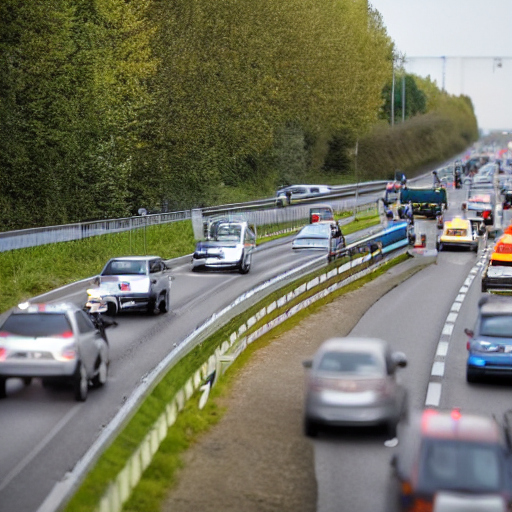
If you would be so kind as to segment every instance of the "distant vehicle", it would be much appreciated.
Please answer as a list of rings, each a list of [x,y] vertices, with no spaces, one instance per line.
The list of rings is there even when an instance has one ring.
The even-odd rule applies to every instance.
[[[303,227],[296,236],[292,242],[292,249],[297,250],[304,250],[302,249],[326,251],[328,257],[328,262],[341,255],[346,245],[345,238],[338,223],[334,221],[320,221]]]
[[[387,182],[385,190],[383,200],[385,205],[388,206],[398,201],[400,195],[400,191],[402,187],[402,183],[399,181],[392,182]]]
[[[466,201],[462,203],[462,209],[466,211],[467,218],[472,218],[482,220],[485,225],[494,225],[494,214],[496,198],[493,190],[484,188],[475,188],[471,187],[468,193],[468,197]]]
[[[467,248],[472,251],[477,252],[478,250],[478,231],[474,229],[473,224],[470,220],[455,217],[454,219],[443,222],[443,230],[441,236],[440,234],[436,245],[438,251],[442,251],[445,247],[456,247]]]
[[[507,293],[512,294],[512,232],[509,227],[496,243],[493,251],[482,274],[481,288],[482,292],[488,292]]]
[[[34,377],[43,378],[43,384],[71,383],[76,401],[86,401],[89,385],[100,387],[106,383],[109,363],[109,347],[102,334],[85,312],[72,303],[51,304],[37,303],[25,303],[12,310],[0,327],[0,398],[6,398],[6,379],[15,377],[20,378],[28,385]]]
[[[237,221],[226,219],[217,219],[205,228],[205,240],[197,242],[192,259],[192,271],[203,269],[236,269],[243,274],[247,274],[250,270],[252,262],[252,255],[256,246],[256,228],[245,221],[237,220]]]
[[[465,332],[469,337],[467,344],[468,355],[466,367],[466,377],[468,382],[475,382],[487,376],[512,375],[512,297],[489,294],[484,294],[480,300],[477,320],[474,330],[466,329]]]
[[[278,190],[276,194],[276,204],[279,206],[285,206],[295,201],[317,197],[332,192],[332,187],[325,185],[293,185],[285,187]]]
[[[443,187],[431,188],[433,187],[409,187],[400,191],[400,203],[403,204],[412,203],[413,211],[414,215],[426,216],[428,218],[435,218],[442,214],[444,210],[448,208],[448,202],[446,189]]]
[[[334,212],[332,206],[325,204],[318,204],[310,208],[310,223],[320,222],[325,221],[334,221]]]
[[[303,366],[309,370],[306,379],[306,390],[304,414],[304,434],[315,437],[322,426],[386,426],[391,436],[395,435],[396,426],[401,417],[407,414],[407,392],[396,377],[397,369],[406,366],[407,360],[403,353],[393,351],[388,343],[379,339],[350,337],[346,338],[333,338],[324,342],[317,351],[312,360],[304,361]]]
[[[151,314],[156,312],[165,313],[169,311],[171,282],[174,278],[169,275],[170,270],[160,256],[124,256],[110,259],[96,280],[96,287],[87,290],[89,297],[95,297],[103,299],[107,304],[109,315],[113,316],[120,312],[142,310]]]
[[[399,443],[392,459],[392,485],[387,505],[404,512],[434,511],[443,512],[502,512],[496,505],[505,502],[509,511],[512,504],[512,482],[510,478],[510,459],[511,455],[508,428],[501,425],[491,416],[464,413],[457,409],[446,411],[427,409],[420,413],[412,414],[409,420],[399,426]],[[466,508],[461,505],[473,503]],[[484,508],[475,508],[479,503]]]

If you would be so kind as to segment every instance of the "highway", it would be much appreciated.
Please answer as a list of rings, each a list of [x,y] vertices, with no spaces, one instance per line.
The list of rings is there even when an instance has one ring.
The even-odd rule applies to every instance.
[[[371,307],[352,331],[350,335],[376,337],[388,340],[395,350],[403,351],[408,356],[408,366],[398,372],[408,391],[411,410],[423,408],[426,404],[430,382],[441,383],[441,394],[428,396],[441,408],[459,407],[464,411],[494,414],[499,418],[510,408],[510,383],[466,384],[465,372],[467,336],[463,333],[465,327],[474,328],[477,311],[477,303],[480,297],[480,271],[484,257],[485,243],[481,241],[479,254],[463,251],[443,251],[438,255],[437,263],[426,268],[387,294]],[[343,429],[329,432],[314,441],[315,467],[318,489],[318,512],[349,512],[353,511],[396,512],[389,497],[393,490],[390,465],[393,449],[385,446],[386,433],[378,430]],[[417,229],[427,232],[427,242],[430,247],[435,243],[436,231],[433,221],[416,220]],[[460,202],[465,198],[463,190],[450,190],[451,215],[460,213]],[[438,357],[438,343],[445,340],[449,342],[446,358]],[[462,304],[456,315],[449,318],[456,300]],[[444,372],[432,368],[435,361],[444,361]],[[447,337],[445,327],[449,319],[453,328],[452,334]],[[474,278],[466,293],[467,277]]]
[[[87,401],[81,404],[74,402],[71,390],[63,388],[44,389],[37,378],[28,388],[19,379],[7,380],[7,399],[0,401],[0,511],[36,511],[55,484],[65,478],[66,473],[73,468],[145,376],[193,330],[245,292],[275,276],[306,263],[321,259],[320,266],[328,261],[315,251],[291,251],[291,237],[261,245],[254,254],[251,272],[245,276],[235,272],[215,272],[193,273],[189,261],[171,262],[174,279],[171,290],[171,311],[167,314],[150,317],[144,314],[125,314],[118,317],[119,326],[108,330],[111,361],[107,385],[101,389],[91,389]],[[58,297],[83,305],[86,300],[85,283],[82,290]],[[348,244],[356,238],[356,234],[347,236]]]
[[[193,330],[244,292],[276,275],[318,258],[318,252],[291,252],[290,239],[266,243],[254,253],[252,271],[247,275],[229,272],[191,273],[189,262],[174,264],[170,313],[154,317],[138,314],[119,316],[119,326],[108,330],[111,352],[110,377],[105,389],[91,390],[86,403],[74,403],[70,389],[44,389],[37,379],[27,388],[17,379],[8,380],[8,398],[0,402],[0,512],[13,510],[36,511],[56,483],[63,480],[67,472],[71,471],[144,377]],[[375,304],[356,327],[354,334],[381,336],[390,340],[395,348],[404,351],[409,359],[409,366],[401,373],[410,392],[411,406],[422,407],[439,336],[454,297],[475,263],[475,253],[446,253],[440,255],[437,265],[431,266]],[[315,443],[315,461],[319,490],[319,512],[339,510],[340,503],[348,503],[342,510],[379,510],[384,500],[391,449],[384,447],[385,436],[377,435],[321,437]],[[442,405],[449,406],[461,396],[469,400],[463,371],[454,369],[455,384],[443,388]],[[457,332],[472,324],[477,299],[468,296],[468,317],[464,319],[461,311]],[[417,232],[427,227],[430,244],[435,242],[436,232],[433,221],[417,221]],[[63,297],[83,305],[86,297],[85,289]],[[459,205],[465,192],[455,191]],[[375,492],[369,493],[365,491],[370,480]],[[463,353],[456,364],[464,366]],[[485,396],[487,388],[483,385],[481,393]],[[347,237],[349,243],[355,236]]]

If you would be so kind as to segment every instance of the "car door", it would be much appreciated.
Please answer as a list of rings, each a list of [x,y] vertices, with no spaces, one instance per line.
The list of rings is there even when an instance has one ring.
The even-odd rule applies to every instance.
[[[85,312],[80,310],[75,312],[75,319],[78,330],[78,339],[77,337],[78,350],[82,364],[86,367],[89,376],[93,375],[96,362],[100,349],[101,344],[104,342],[99,331]]]
[[[153,291],[153,295],[158,298],[162,292],[166,292],[168,289],[168,276],[164,274],[165,266],[163,260],[159,259],[155,259],[150,261],[150,278],[151,286]]]

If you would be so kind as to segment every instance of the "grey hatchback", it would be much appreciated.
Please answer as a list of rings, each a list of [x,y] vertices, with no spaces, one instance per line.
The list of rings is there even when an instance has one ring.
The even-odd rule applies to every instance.
[[[393,352],[389,344],[381,339],[350,337],[346,338],[333,338],[326,341],[319,347],[312,360],[304,361],[303,365],[310,370],[306,380],[306,390],[304,420],[305,435],[316,436],[321,425],[344,426],[369,426],[386,425],[390,434],[394,436],[398,420],[407,413],[407,396],[405,388],[397,380],[396,373],[397,367],[405,367],[407,363],[405,355],[400,352]]]
[[[43,378],[43,385],[56,382],[70,382],[73,387],[75,399],[79,401],[86,401],[89,384],[97,388],[106,384],[109,360],[109,348],[107,342],[86,313],[72,303],[50,304],[33,304],[25,303],[13,309],[0,327],[0,398],[6,398],[6,379],[14,377],[21,378],[29,385],[33,377]]]

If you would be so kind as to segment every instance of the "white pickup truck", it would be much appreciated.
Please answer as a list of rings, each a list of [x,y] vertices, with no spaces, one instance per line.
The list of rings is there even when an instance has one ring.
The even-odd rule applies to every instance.
[[[96,287],[87,290],[89,298],[94,297],[100,298],[106,302],[109,315],[114,315],[122,311],[143,310],[151,314],[157,312],[165,313],[169,310],[171,282],[174,278],[169,274],[170,270],[161,257],[155,256],[128,256],[110,259],[100,274],[95,280]]]

